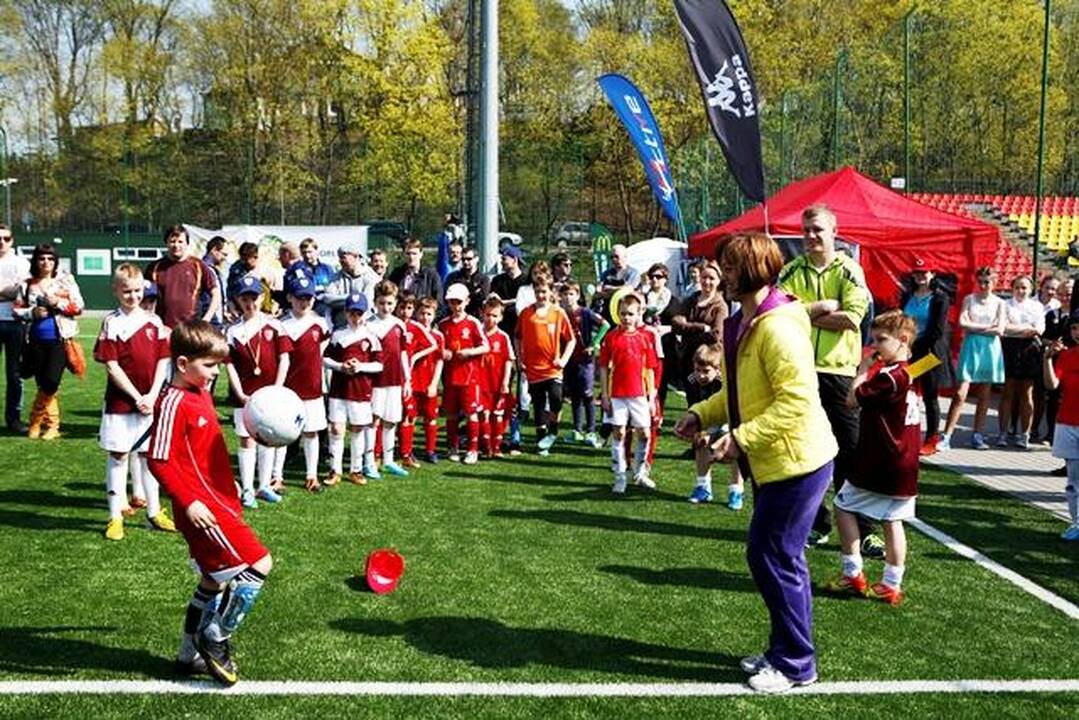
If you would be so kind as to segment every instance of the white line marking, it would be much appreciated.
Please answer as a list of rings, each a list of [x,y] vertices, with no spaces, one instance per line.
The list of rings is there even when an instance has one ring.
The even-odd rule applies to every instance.
[[[244,681],[231,688],[222,688],[209,681],[10,681],[0,682],[0,695],[91,694],[194,694],[215,693],[231,695],[276,696],[401,696],[584,697],[707,697],[757,694],[745,685],[733,683],[494,683],[298,681]],[[909,694],[1079,692],[1079,679],[1036,679],[1032,680],[938,680],[824,682],[792,690],[791,695],[864,695]]]
[[[1079,607],[1067,600],[986,556],[980,552],[938,529],[918,519],[911,519],[908,523],[922,533],[944,545],[956,553],[973,561],[1000,577],[1010,582],[1026,592],[1061,611],[1074,620],[1079,620]]]

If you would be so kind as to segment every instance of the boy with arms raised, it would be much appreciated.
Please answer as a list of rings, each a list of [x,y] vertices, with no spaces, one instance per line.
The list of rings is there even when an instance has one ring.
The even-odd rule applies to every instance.
[[[171,333],[170,348],[175,371],[171,383],[157,400],[149,443],[149,468],[172,498],[176,524],[202,577],[187,608],[176,669],[183,674],[206,671],[226,687],[239,679],[231,655],[230,638],[250,612],[272,566],[271,555],[244,521],[228,453],[208,386],[218,376],[219,364],[229,356],[229,348],[221,334],[205,321],[197,320],[177,325]]]

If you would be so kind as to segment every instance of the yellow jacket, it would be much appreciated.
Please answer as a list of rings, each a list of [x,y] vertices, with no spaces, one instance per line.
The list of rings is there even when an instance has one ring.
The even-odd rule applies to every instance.
[[[787,302],[755,315],[736,350],[737,394],[740,423],[733,431],[734,438],[745,455],[754,479],[759,484],[789,479],[818,469],[836,456],[838,448],[825,413],[820,402],[808,314],[799,302]],[[728,423],[728,383],[724,382],[721,391],[689,408],[698,417],[702,428]]]

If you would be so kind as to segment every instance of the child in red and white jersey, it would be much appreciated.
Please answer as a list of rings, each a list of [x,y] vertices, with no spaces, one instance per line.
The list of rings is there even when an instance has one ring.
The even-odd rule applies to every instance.
[[[481,436],[484,449],[488,457],[501,457],[501,445],[509,413],[514,405],[509,386],[515,359],[512,342],[509,335],[499,327],[503,314],[503,302],[497,297],[489,297],[483,305],[484,331],[490,350],[481,357],[480,381],[481,423]]]
[[[433,298],[427,297],[419,300],[416,316],[420,331],[426,335],[433,344],[433,351],[427,354],[413,356],[412,380],[413,400],[416,416],[423,419],[425,448],[424,460],[433,464],[439,462],[436,450],[438,434],[438,409],[439,405],[438,388],[443,372],[443,352],[445,348],[445,340],[440,330],[433,325],[438,308],[438,302]]]
[[[443,409],[446,419],[446,432],[449,451],[448,458],[452,461],[459,461],[458,440],[458,417],[461,413],[468,418],[468,450],[464,459],[465,465],[478,463],[479,447],[479,423],[480,401],[479,384],[480,356],[488,352],[489,348],[482,326],[477,319],[467,314],[465,308],[471,296],[465,284],[455,283],[446,290],[446,299],[451,314],[441,322],[439,327],[445,339],[443,386]]]
[[[368,478],[376,480],[379,476],[375,463],[374,422],[372,403],[374,375],[382,371],[379,340],[366,325],[365,318],[368,307],[367,298],[363,293],[355,292],[347,297],[345,303],[347,326],[334,332],[324,355],[323,365],[331,371],[329,391],[329,439],[331,470],[324,484],[332,486],[339,482],[342,472],[345,426],[350,430],[350,481],[358,485],[365,485]]]
[[[243,506],[252,508],[257,507],[254,479],[257,463],[258,485],[258,498],[270,503],[276,503],[282,500],[278,492],[282,487],[272,487],[272,473],[276,454],[275,449],[260,445],[248,432],[243,421],[244,406],[255,391],[270,385],[283,385],[289,369],[292,341],[277,320],[260,311],[259,306],[263,291],[261,281],[250,275],[237,283],[234,296],[241,315],[227,330],[226,338],[229,348],[227,367],[232,402],[235,431],[239,439],[238,462],[241,482]]]
[[[390,281],[382,281],[376,285],[374,294],[375,316],[368,321],[367,327],[380,341],[382,370],[375,376],[373,385],[372,408],[381,430],[382,469],[394,476],[405,477],[409,472],[395,462],[394,451],[396,436],[396,426],[404,418],[404,402],[411,395],[410,368],[404,322],[394,315],[399,293],[397,285]]]
[[[293,345],[285,386],[294,391],[304,404],[305,417],[301,442],[305,461],[305,488],[310,492],[318,492],[321,488],[318,478],[319,434],[328,427],[323,390],[323,355],[330,338],[330,329],[326,320],[314,311],[315,283],[306,273],[299,273],[288,278],[285,290],[291,309],[280,321]],[[278,460],[283,467],[286,448],[278,448]],[[279,468],[275,467],[275,476],[282,477]]]
[[[417,363],[439,350],[436,339],[414,318],[416,307],[416,298],[414,294],[406,292],[399,297],[395,314],[404,324],[406,348],[410,367],[410,378],[415,375]],[[419,468],[420,464],[414,455],[413,440],[416,420],[418,413],[416,384],[414,379],[409,380],[412,391],[404,401],[404,416],[398,427],[398,443],[401,465],[407,468]],[[425,393],[426,386],[420,390]]]
[[[135,488],[143,493],[134,497],[147,507],[147,518],[153,528],[171,532],[176,531],[173,522],[160,506],[158,483],[148,471],[145,445],[137,447],[151,426],[154,403],[165,381],[169,363],[168,330],[157,315],[148,313],[141,308],[144,282],[141,270],[134,264],[124,263],[116,267],[111,284],[120,307],[105,317],[93,351],[94,360],[105,364],[108,375],[100,433],[100,446],[108,452],[106,482],[109,516],[104,536],[112,541],[124,538],[123,514],[127,500],[127,476],[129,466]]]

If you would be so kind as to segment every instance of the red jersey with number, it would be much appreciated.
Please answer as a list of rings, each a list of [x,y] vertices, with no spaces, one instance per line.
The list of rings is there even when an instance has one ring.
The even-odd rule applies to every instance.
[[[917,481],[921,436],[919,403],[905,361],[878,368],[854,393],[861,408],[854,475],[849,480],[859,488],[894,497],[912,497],[917,495]]]
[[[139,393],[145,395],[152,389],[154,376],[159,362],[170,357],[169,331],[158,316],[136,308],[128,314],[118,309],[105,317],[93,351],[93,358],[100,363],[116,361]],[[110,376],[106,385],[104,408],[105,414],[123,414],[139,412],[135,400],[117,385]]]
[[[391,315],[384,318],[375,317],[368,320],[366,325],[372,334],[379,339],[381,350],[379,361],[384,365],[382,371],[374,376],[374,387],[386,387],[403,386],[407,379],[407,375],[402,358],[402,353],[407,353],[407,342],[404,323],[397,317]]]
[[[513,350],[509,335],[496,326],[492,331],[485,333],[490,350],[480,357],[480,389],[481,393],[497,394],[501,392],[506,363],[514,358]]]
[[[1054,362],[1054,371],[1060,382],[1060,402],[1056,422],[1068,425],[1079,426],[1079,345],[1065,350],[1058,355]]]
[[[323,318],[313,313],[298,318],[290,313],[280,322],[292,344],[289,367],[284,385],[292,390],[303,400],[320,399],[323,395],[323,366],[322,362],[323,350],[330,335],[329,326]]]
[[[452,353],[461,350],[486,346],[486,338],[481,325],[477,319],[468,315],[458,319],[451,317],[443,319],[439,326],[445,340],[445,349]],[[462,358],[454,357],[444,363],[443,382],[445,386],[468,386],[478,382],[480,370],[480,362],[479,357]]]
[[[325,353],[325,357],[340,363],[355,360],[361,363],[379,362],[381,349],[378,338],[364,325],[358,328],[345,327],[334,332]],[[353,375],[332,371],[328,397],[360,402],[367,402],[371,400],[374,383],[375,373],[363,372]]]
[[[434,375],[438,364],[442,359],[442,354],[445,347],[444,335],[436,328],[428,328],[418,325],[419,331],[426,338],[423,342],[433,343],[434,350],[415,362],[412,369],[412,388],[414,393],[426,394],[427,390],[434,379]]]
[[[231,466],[231,459],[218,420],[212,397],[205,389],[182,388],[169,384],[156,401],[148,448],[148,460],[151,471],[174,501],[179,522],[182,511],[198,499],[216,515],[223,511],[237,518],[242,517],[242,509]]]
[[[240,379],[243,393],[249,396],[259,389],[273,384],[277,375],[281,357],[292,352],[292,342],[279,321],[267,315],[260,313],[249,321],[239,320],[227,329],[226,338],[230,351],[227,361],[234,366]],[[234,406],[241,406],[233,392],[231,400]]]
[[[610,386],[610,398],[647,397],[652,386],[648,383],[655,382],[653,373],[658,364],[655,335],[648,329],[640,327],[628,332],[625,327],[620,326],[606,334],[600,347],[599,366],[607,369]]]

